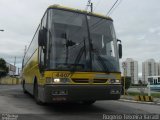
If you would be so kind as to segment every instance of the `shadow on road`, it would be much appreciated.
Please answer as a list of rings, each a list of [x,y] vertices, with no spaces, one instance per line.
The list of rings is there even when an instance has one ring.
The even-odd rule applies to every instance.
[[[89,113],[87,112],[92,113],[99,113],[106,112],[104,113],[108,112],[112,112],[110,111],[105,111],[107,110],[100,107],[96,106],[96,103],[92,105],[86,105],[78,103],[60,103],[62,104],[58,103],[60,104],[48,104],[46,105],[47,109],[47,110],[56,112],[57,113],[67,113],[65,114],[72,113],[77,113],[75,114],[80,113]]]

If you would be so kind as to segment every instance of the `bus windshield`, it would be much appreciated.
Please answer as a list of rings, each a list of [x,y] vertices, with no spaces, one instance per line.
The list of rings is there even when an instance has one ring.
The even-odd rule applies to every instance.
[[[48,29],[49,37],[49,41],[47,46],[48,64],[48,69],[61,70],[79,71],[112,72],[119,72],[119,63],[117,51],[117,43],[115,34],[112,21],[104,18],[89,15],[75,12],[61,10],[55,9],[50,9],[49,14],[49,19],[48,21],[50,25],[49,25]],[[90,62],[92,62],[92,66],[89,66]]]

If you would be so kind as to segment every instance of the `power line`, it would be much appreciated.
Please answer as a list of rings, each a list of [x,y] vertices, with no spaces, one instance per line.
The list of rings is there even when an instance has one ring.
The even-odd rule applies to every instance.
[[[116,1],[109,10],[106,15],[108,16],[108,15],[117,3],[119,0],[116,0]]]
[[[112,10],[108,15],[109,16],[119,5],[122,1],[123,0],[120,0],[118,3]]]
[[[112,8],[113,10],[113,8],[115,9],[114,10],[118,7],[122,0],[120,0],[120,2],[118,4],[116,3],[119,1],[117,0],[112,6],[108,12],[107,11],[107,15],[111,14],[111,10],[113,12]],[[96,26],[101,23],[104,22],[103,19],[98,20],[95,24],[94,24],[89,27],[92,27],[92,30],[95,29]],[[114,8],[115,5],[116,5],[117,4],[118,5]]]
[[[103,19],[100,19],[100,20],[96,22],[96,23],[91,26],[92,28],[93,26],[93,29],[99,24],[103,21],[104,23]],[[115,1],[117,2],[115,2],[107,13],[106,15],[108,16],[109,13],[110,15],[110,13],[116,4],[117,4],[118,0]],[[121,1],[121,0],[120,1],[116,7],[117,8]]]
[[[92,26],[92,30],[96,28],[97,25],[103,22],[106,22],[104,21],[103,20],[102,18],[95,23],[90,26],[91,28]],[[110,13],[113,8],[114,8],[114,10],[118,7],[122,0],[120,0],[120,1],[116,7],[115,8],[113,7],[117,4],[118,0],[117,0],[110,9],[107,13],[107,15]],[[88,2],[90,5],[91,1],[92,0],[88,0],[87,5],[85,10],[89,9],[88,8]],[[99,3],[97,3],[97,6],[100,2],[102,0],[99,0]]]

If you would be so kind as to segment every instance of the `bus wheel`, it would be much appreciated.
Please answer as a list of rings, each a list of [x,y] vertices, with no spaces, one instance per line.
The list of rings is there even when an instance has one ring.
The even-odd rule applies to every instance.
[[[39,99],[38,92],[38,84],[36,82],[34,85],[34,98],[37,104],[39,105],[43,105],[43,101],[42,103]]]
[[[91,105],[97,101],[91,100],[89,101],[83,101],[83,104],[86,105]]]
[[[25,88],[25,81],[23,79],[22,86],[23,91],[26,95],[27,92]]]

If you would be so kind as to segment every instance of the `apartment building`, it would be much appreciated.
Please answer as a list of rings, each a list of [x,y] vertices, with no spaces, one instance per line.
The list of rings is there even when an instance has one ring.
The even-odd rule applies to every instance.
[[[149,59],[143,62],[142,63],[142,82],[145,83],[149,83],[147,81],[147,77],[150,76],[158,76],[159,72],[159,63],[156,63],[154,59]]]
[[[134,84],[138,84],[138,61],[132,59],[132,58],[128,58],[123,62],[122,63],[122,67],[126,69],[123,69],[123,75],[131,77],[131,83]]]

